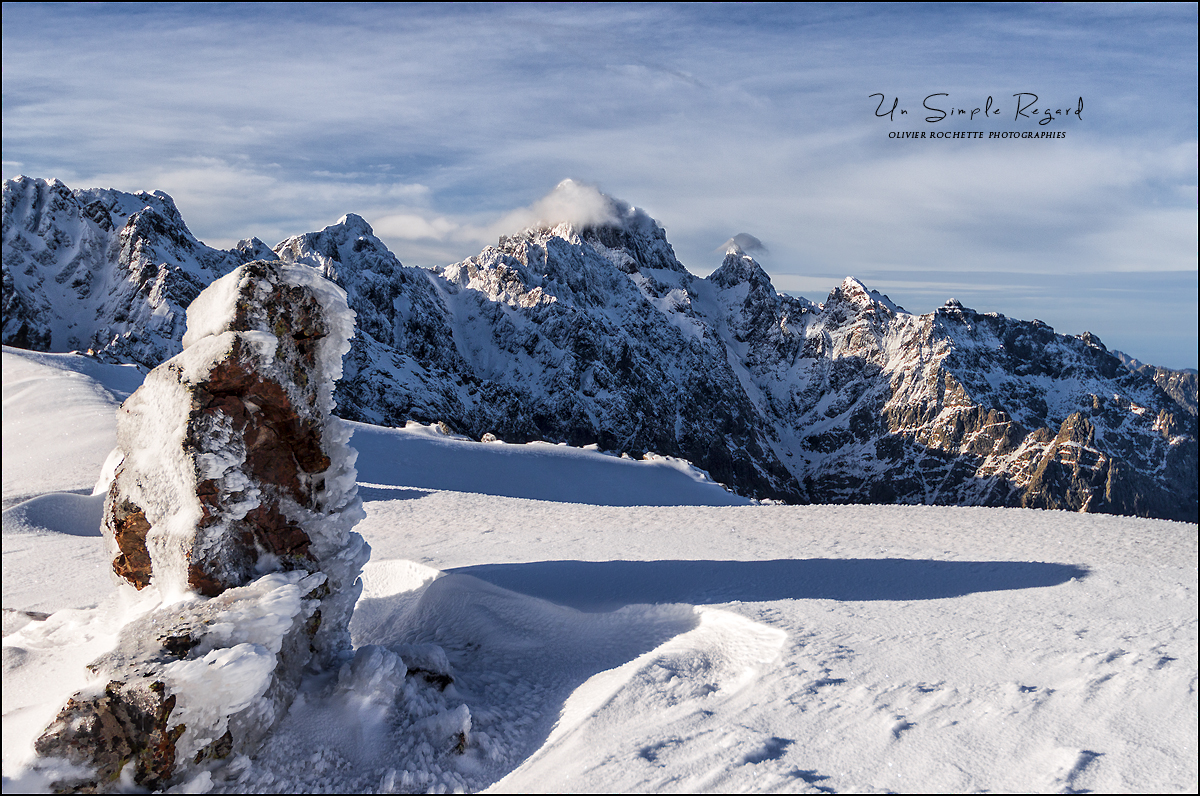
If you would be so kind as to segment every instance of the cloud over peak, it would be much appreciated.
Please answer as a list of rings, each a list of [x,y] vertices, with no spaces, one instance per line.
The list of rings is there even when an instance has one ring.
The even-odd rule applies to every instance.
[[[742,232],[735,235],[716,249],[725,253],[756,255],[769,253],[767,247],[757,238],[747,233]]]
[[[495,225],[501,233],[549,228],[567,224],[578,230],[598,226],[617,226],[633,230],[656,223],[644,211],[602,192],[595,186],[571,179],[564,179],[548,194],[531,205],[508,213]]]

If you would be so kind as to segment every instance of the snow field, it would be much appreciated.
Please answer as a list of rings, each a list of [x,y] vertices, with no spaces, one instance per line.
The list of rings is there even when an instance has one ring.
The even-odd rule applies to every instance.
[[[752,501],[724,489],[701,470],[680,459],[649,453],[641,460],[604,454],[592,447],[581,449],[541,442],[513,446],[497,441],[481,445],[462,436],[444,434],[435,426],[411,422],[402,430],[350,422],[354,432],[352,444],[358,452],[357,466],[364,499],[393,497],[395,488],[424,488],[593,505],[749,505]]]
[[[651,600],[736,617],[722,633],[706,634],[703,622],[591,679],[541,712],[558,716],[558,728],[494,788],[517,791],[965,790],[1102,790],[1194,790],[1196,734],[1195,528],[1177,523],[1036,511],[923,507],[595,507],[432,492],[402,500],[371,503],[361,529],[381,558],[402,544],[416,561],[502,583],[508,590],[611,611],[626,593],[626,623]],[[783,633],[773,657],[762,638]],[[372,627],[355,627],[356,643],[368,640]],[[580,613],[581,634],[592,617],[616,615]],[[456,645],[441,639],[453,662]]]
[[[241,757],[184,785],[194,791],[444,792],[457,790],[626,792],[1081,791],[1187,792],[1197,790],[1197,527],[1154,520],[1007,509],[877,506],[678,505],[702,479],[673,480],[682,470],[553,446],[480,444],[449,438],[425,427],[398,431],[354,425],[365,518],[356,528],[373,547],[351,626],[356,655],[338,670],[308,677],[289,713],[254,759]],[[106,457],[112,405],[93,376],[68,375],[91,360],[59,354],[47,364],[5,349],[4,677],[4,790],[18,790],[31,742],[72,692],[87,685],[85,664],[112,647],[124,618],[150,608],[113,585],[89,494]],[[34,444],[10,445],[10,422],[29,431],[28,440],[78,437],[69,468],[32,468],[44,451]],[[625,505],[595,483],[657,489],[660,505]],[[10,388],[10,372],[45,389],[26,398]]]
[[[140,385],[144,374],[132,365],[107,365],[77,354],[43,354],[4,347],[3,362],[3,484],[4,508],[45,492],[91,490],[99,473],[98,457],[101,465],[116,443],[114,407]]]

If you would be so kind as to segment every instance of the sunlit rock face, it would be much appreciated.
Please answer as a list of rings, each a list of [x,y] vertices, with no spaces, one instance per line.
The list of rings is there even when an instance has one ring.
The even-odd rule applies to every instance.
[[[212,595],[245,583],[265,570],[304,568],[330,554],[321,547],[345,542],[334,527],[332,541],[314,538],[308,526],[321,530],[352,501],[353,477],[348,478],[343,423],[330,415],[333,385],[353,326],[339,290],[311,269],[258,260],[217,281],[189,307],[189,332],[183,339],[184,351],[151,372],[140,389],[124,403],[118,415],[118,446],[124,455],[108,495],[105,528],[119,549],[113,569],[140,589],[157,577],[159,587]],[[340,314],[327,311],[322,301],[341,300]]]
[[[289,707],[305,667],[337,665],[350,651],[348,621],[361,587],[358,576],[369,550],[352,528],[362,515],[347,424],[332,415],[334,386],[355,325],[343,292],[311,268],[256,260],[213,283],[190,305],[182,352],[154,369],[118,412],[118,464],[107,494],[103,530],[113,549],[113,571],[137,590],[154,589],[167,605],[126,625],[116,649],[91,664],[97,686],[74,697],[36,745],[47,766],[69,762],[80,770],[62,780],[72,787],[119,787],[121,775],[144,787],[159,788],[233,753],[251,751]]]
[[[1195,425],[1184,409],[1149,378],[1130,371],[1092,335],[1061,336],[1040,321],[1019,321],[994,313],[978,313],[952,300],[931,314],[915,315],[849,278],[820,305],[790,306],[788,297],[752,299],[752,287],[722,287],[731,328],[748,325],[742,359],[763,406],[790,440],[788,465],[804,485],[806,499],[815,502],[888,502],[953,505],[1019,506],[1149,516],[1195,521],[1197,510]]]

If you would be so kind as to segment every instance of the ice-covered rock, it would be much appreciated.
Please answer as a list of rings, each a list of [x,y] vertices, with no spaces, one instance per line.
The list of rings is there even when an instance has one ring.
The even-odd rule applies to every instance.
[[[162,787],[230,753],[251,751],[288,708],[305,667],[340,666],[350,647],[348,622],[361,588],[358,576],[370,550],[352,527],[363,517],[347,423],[333,416],[333,389],[355,325],[343,292],[312,268],[255,260],[213,283],[190,305],[183,352],[154,369],[119,411],[118,426],[119,463],[108,491],[103,530],[113,549],[113,571],[138,590],[155,589],[166,605],[126,625],[117,648],[91,665],[98,685],[74,697],[36,745],[43,759],[84,769],[60,780],[70,787],[109,787],[122,776],[143,787]]]

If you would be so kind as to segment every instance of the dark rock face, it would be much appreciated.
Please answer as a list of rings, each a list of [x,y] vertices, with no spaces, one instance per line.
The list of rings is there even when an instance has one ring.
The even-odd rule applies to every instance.
[[[164,684],[160,681],[126,684],[114,680],[106,685],[102,695],[69,700],[57,719],[35,743],[35,751],[43,757],[61,757],[74,765],[94,767],[96,780],[71,783],[73,790],[81,787],[90,793],[116,782],[124,765],[134,765],[134,784],[152,790],[163,787],[175,767],[175,744],[185,729],[183,725],[168,726],[176,700],[174,696],[165,696]]]
[[[108,686],[75,695],[36,744],[45,761],[64,760],[88,772],[61,779],[61,788],[106,790],[118,786],[122,768],[130,764],[134,783],[149,788],[166,787],[233,752],[250,752],[289,706],[305,667],[335,664],[349,649],[348,621],[361,584],[356,580],[369,550],[351,528],[362,516],[345,424],[330,415],[333,387],[354,326],[342,292],[309,268],[255,260],[215,283],[192,303],[182,352],[153,370],[119,411],[118,444],[123,456],[108,492],[103,529],[114,551],[113,570],[138,590],[155,587],[164,598],[183,599],[123,627],[117,648],[89,666]]]

